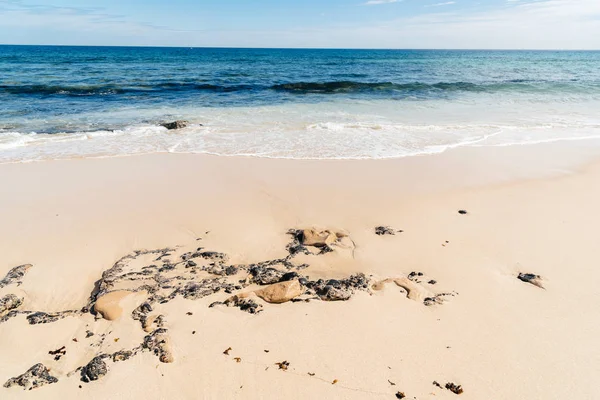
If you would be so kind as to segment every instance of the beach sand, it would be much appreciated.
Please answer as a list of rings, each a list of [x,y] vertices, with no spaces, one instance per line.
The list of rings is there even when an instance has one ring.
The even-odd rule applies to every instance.
[[[0,384],[24,373],[37,363],[38,378],[16,380],[11,388],[0,388],[1,399],[308,399],[454,399],[600,399],[597,383],[600,369],[600,302],[597,231],[600,221],[600,168],[598,142],[512,147],[455,149],[439,155],[375,161],[309,161],[164,154],[102,159],[85,159],[0,165],[0,182],[4,188],[0,210],[0,280],[0,298],[7,298],[0,329]],[[307,246],[303,229],[314,229],[318,239]],[[394,234],[376,235],[377,226],[389,227]],[[267,287],[283,278],[287,283]]]

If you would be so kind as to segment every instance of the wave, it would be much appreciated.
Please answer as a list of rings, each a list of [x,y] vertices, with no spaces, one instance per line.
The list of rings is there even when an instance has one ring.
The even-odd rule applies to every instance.
[[[105,96],[127,94],[182,92],[202,92],[219,93],[272,91],[299,94],[387,93],[423,94],[439,92],[472,92],[470,93],[509,91],[527,92],[570,91],[579,92],[583,91],[595,93],[600,90],[600,83],[592,82],[584,86],[570,82],[537,82],[529,80],[512,80],[488,83],[450,82],[424,83],[420,82],[404,83],[382,82],[366,82],[346,80],[342,81],[312,82],[293,82],[270,85],[248,84],[225,85],[201,82],[159,82],[133,85],[129,84],[79,85],[0,85],[0,94],[19,95],[95,96]]]

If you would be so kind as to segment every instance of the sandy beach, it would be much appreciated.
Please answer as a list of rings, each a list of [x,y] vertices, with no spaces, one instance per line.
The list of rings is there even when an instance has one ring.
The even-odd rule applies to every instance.
[[[0,165],[0,183],[5,190],[0,203],[0,311],[0,380],[1,399],[308,399],[522,399],[600,399],[597,380],[600,369],[600,294],[596,231],[600,221],[600,154],[597,140],[522,146],[453,149],[442,154],[389,160],[294,160],[162,154],[96,159],[80,159]],[[38,364],[34,376],[19,377]]]

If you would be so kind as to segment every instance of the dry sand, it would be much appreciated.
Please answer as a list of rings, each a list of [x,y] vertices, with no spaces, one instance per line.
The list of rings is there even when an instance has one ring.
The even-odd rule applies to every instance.
[[[0,323],[0,384],[41,362],[58,381],[27,391],[18,386],[0,389],[1,399],[231,399],[330,399],[394,399],[399,391],[409,399],[600,399],[600,302],[597,231],[600,221],[600,167],[597,143],[452,150],[442,155],[383,161],[296,161],[214,157],[199,155],[161,155],[0,165],[0,183],[4,189],[0,204],[0,280],[15,266],[33,264],[22,276],[0,288],[0,299],[12,293],[24,302],[15,310],[53,313],[74,310],[51,323],[30,325],[24,313]],[[325,301],[311,293],[298,295],[298,281],[278,291],[305,302],[268,303],[252,292],[263,289],[248,277],[247,264],[288,257],[289,229],[315,228],[348,233],[350,242],[334,243],[325,255],[314,246],[290,259],[294,266],[309,264],[307,268],[292,269],[310,281],[365,274],[370,286],[353,290],[348,301]],[[244,287],[203,296],[201,287],[162,304],[155,303],[144,328],[131,312],[150,296],[155,278],[140,279],[144,267],[175,265],[150,275],[165,278],[159,293],[182,277],[203,281],[215,277]],[[117,290],[99,306],[113,321],[80,311],[102,287],[101,275],[121,259],[119,275],[141,280],[117,279],[108,291]],[[85,384],[78,369],[97,356],[135,348],[139,353],[124,362],[106,358],[107,374]],[[234,306],[208,306],[240,294],[256,303],[261,312],[253,315]],[[184,260],[199,247],[227,255],[225,259],[196,255],[194,268]],[[517,278],[520,272],[541,276],[544,289]],[[213,270],[232,265],[242,266],[234,275],[221,277]],[[375,226],[388,226],[399,232],[394,235],[375,235]],[[442,387],[451,382],[463,387],[460,396]],[[134,250],[172,249],[123,258]],[[48,354],[63,347],[64,355]],[[132,296],[122,290],[141,290]],[[146,341],[151,350],[138,347]]]

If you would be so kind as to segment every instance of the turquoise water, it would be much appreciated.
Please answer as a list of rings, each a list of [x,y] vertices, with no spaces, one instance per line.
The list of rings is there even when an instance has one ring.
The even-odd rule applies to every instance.
[[[600,136],[600,52],[357,50],[315,50],[10,46],[0,46],[0,162],[7,162],[83,156],[104,156],[158,152],[188,152],[294,158],[387,158],[443,151],[456,146],[512,145]],[[160,121],[186,118],[192,126],[175,133],[156,126]]]

